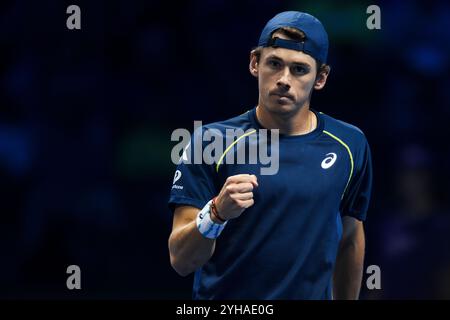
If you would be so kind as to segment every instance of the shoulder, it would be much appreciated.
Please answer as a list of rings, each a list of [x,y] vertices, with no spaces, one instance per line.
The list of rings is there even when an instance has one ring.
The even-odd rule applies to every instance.
[[[328,135],[337,140],[342,140],[339,142],[346,144],[351,149],[356,151],[357,150],[364,147],[368,144],[367,139],[364,133],[361,129],[356,126],[338,119],[332,117],[324,113],[320,113],[321,116],[324,122],[323,132]]]
[[[221,121],[210,123],[203,126],[204,131],[205,130],[214,129],[221,131],[223,134],[228,129],[236,130],[237,129],[247,130],[252,128],[252,124],[249,118],[249,114],[250,110],[248,110],[237,116]]]
[[[249,114],[250,110],[237,116],[221,121],[203,124],[195,129],[194,136],[197,138],[208,136],[208,141],[210,137],[220,138],[220,137],[224,138],[228,136],[233,136],[235,137],[240,136],[254,129],[254,125],[250,119]]]

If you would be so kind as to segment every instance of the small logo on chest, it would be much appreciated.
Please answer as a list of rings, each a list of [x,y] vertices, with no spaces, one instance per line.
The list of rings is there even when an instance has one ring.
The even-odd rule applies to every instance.
[[[322,161],[321,166],[324,169],[329,169],[335,162],[337,158],[337,157],[336,153],[328,153],[327,155],[326,153],[326,158]]]

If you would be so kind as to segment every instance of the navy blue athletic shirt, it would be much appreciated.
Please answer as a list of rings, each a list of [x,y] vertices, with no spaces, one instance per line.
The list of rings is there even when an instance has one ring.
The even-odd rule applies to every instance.
[[[254,205],[244,211],[239,218],[230,220],[216,242],[215,252],[209,261],[194,274],[193,299],[332,299],[332,278],[338,247],[342,234],[341,216],[350,216],[360,220],[365,220],[370,198],[372,179],[371,156],[366,138],[358,128],[313,110],[318,118],[317,128],[308,134],[295,136],[279,135],[279,171],[273,175],[261,175],[260,167],[268,167],[262,164],[227,164],[224,156],[219,164],[179,164],[170,195],[169,206],[173,212],[176,205],[190,205],[200,209],[220,191],[227,177],[238,174],[256,174],[259,186],[254,189]],[[239,128],[248,133],[253,128],[255,136],[262,128],[256,117],[256,107],[249,111],[231,119],[203,126],[202,131],[214,128],[225,134],[225,129]],[[227,152],[232,152],[251,143],[249,138],[245,143],[234,144]],[[211,142],[202,142],[205,146]]]

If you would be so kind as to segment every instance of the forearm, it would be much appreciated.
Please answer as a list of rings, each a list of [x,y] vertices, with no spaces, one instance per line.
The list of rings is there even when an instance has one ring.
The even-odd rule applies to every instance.
[[[363,272],[365,243],[363,234],[356,237],[358,238],[342,243],[339,250],[336,263],[334,275],[333,296],[334,300],[355,300],[359,298]]]
[[[169,247],[171,264],[180,275],[185,276],[196,270],[207,262],[213,254],[215,246],[215,240],[206,238],[201,235],[197,228],[196,222],[195,220],[172,232],[172,233],[169,239]]]
[[[202,266],[210,259],[214,252],[215,246],[215,240],[209,238],[216,238],[224,227],[224,220],[229,220],[239,217],[245,209],[253,205],[253,188],[257,186],[257,180],[256,176],[248,174],[243,174],[228,177],[218,196],[211,202],[210,213],[204,215],[199,224],[201,233],[197,226],[197,219],[199,216],[199,209],[191,206],[180,206],[175,209],[174,218],[173,230],[169,238],[169,247],[171,264],[178,273],[183,276],[187,275]],[[216,226],[222,224],[221,228]],[[217,199],[217,207],[215,204]]]

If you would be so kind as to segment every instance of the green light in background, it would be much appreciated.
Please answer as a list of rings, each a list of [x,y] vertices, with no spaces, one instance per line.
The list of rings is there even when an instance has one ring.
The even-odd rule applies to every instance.
[[[288,10],[293,10],[307,12],[317,17],[324,25],[330,39],[330,43],[337,45],[346,44],[368,46],[373,46],[380,41],[380,33],[367,28],[366,22],[369,15],[366,13],[367,7],[374,3],[367,1],[349,2],[333,1],[329,0],[321,1],[315,1],[309,0],[303,1],[294,0],[289,2]]]

